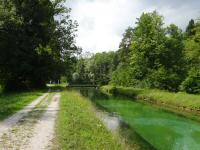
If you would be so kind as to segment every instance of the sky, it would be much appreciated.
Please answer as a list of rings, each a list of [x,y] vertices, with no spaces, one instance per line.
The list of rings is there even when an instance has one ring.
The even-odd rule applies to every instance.
[[[77,35],[78,35],[76,40],[78,46],[82,47],[84,52],[98,53],[96,52],[110,51],[117,50],[120,42],[126,29],[130,26],[133,27],[135,26],[136,18],[139,18],[143,12],[151,12],[157,10],[165,19],[165,25],[170,25],[168,24],[174,23],[184,30],[186,27],[190,19],[196,19],[200,17],[200,0],[67,0],[67,6],[72,8],[71,17],[73,20],[77,20],[79,25]]]

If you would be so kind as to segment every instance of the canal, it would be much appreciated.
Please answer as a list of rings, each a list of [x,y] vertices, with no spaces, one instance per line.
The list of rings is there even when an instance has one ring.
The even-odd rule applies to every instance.
[[[137,102],[134,101],[134,100],[123,97],[115,97],[106,95],[102,93],[98,90],[94,88],[81,88],[79,90],[82,95],[89,98],[101,111],[106,112],[101,115],[102,120],[106,125],[106,126],[112,130],[119,128],[118,132],[125,138],[130,145],[138,147],[135,149],[147,149],[170,150],[200,150],[200,123],[177,115],[169,112],[164,111],[155,107]]]

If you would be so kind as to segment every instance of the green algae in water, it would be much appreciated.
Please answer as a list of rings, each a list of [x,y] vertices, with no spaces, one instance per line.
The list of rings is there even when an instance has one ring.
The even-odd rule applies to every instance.
[[[200,150],[200,124],[196,122],[189,119],[184,118],[171,113],[166,112],[154,107],[147,105],[127,100],[124,100],[127,98],[111,98],[108,100],[97,100],[96,102],[108,110],[112,112],[116,112],[122,117],[124,121],[136,130],[138,134],[151,144],[157,149],[162,150]]]
[[[200,150],[200,123],[177,115],[173,113],[167,112],[152,106],[139,103],[124,97],[110,97],[102,93],[98,90],[94,89],[83,88],[79,90],[84,96],[88,97],[102,108],[112,113],[115,113],[119,115],[127,125],[128,125],[144,139],[157,149],[160,150]],[[130,132],[130,130],[126,132]]]

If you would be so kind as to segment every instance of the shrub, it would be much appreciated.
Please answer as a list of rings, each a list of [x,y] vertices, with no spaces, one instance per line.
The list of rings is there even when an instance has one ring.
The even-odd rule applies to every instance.
[[[161,67],[157,70],[153,70],[151,74],[148,77],[149,87],[154,88],[163,89],[161,90],[177,91],[179,90],[179,87],[181,83],[181,79],[178,74],[175,73],[171,71],[164,68],[165,67]]]
[[[111,84],[115,85],[126,86],[133,86],[133,82],[132,71],[130,67],[131,66],[123,65],[119,65],[117,69],[118,70],[115,70],[112,74],[111,80]]]
[[[194,68],[192,69],[191,69],[189,73],[187,78],[183,81],[181,85],[181,89],[187,92],[188,93],[190,93],[195,94],[200,93],[200,68]]]

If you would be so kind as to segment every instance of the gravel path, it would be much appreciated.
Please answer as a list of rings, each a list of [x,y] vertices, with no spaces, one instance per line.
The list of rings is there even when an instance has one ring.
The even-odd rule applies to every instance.
[[[58,109],[59,109],[59,104],[60,94],[50,93],[51,94],[46,94],[39,98],[20,112],[12,116],[13,120],[10,118],[1,123],[0,129],[5,133],[1,133],[0,140],[0,150],[43,150],[50,149],[52,145],[51,141],[54,137],[54,131],[55,121]],[[10,127],[6,127],[6,123],[8,123]]]
[[[32,111],[34,107],[42,101],[40,100],[42,100],[49,94],[47,93],[44,94],[35,100],[30,104],[25,107],[21,110],[16,113],[10,117],[1,122],[0,123],[0,137],[8,130],[14,125],[21,119],[28,114],[28,112]]]
[[[26,150],[45,150],[49,148],[50,149],[52,143],[51,143],[54,137],[54,129],[56,116],[59,108],[59,104],[60,94],[56,94],[53,98],[51,103],[47,109],[46,110],[43,116],[39,121],[36,126],[34,131],[34,135],[31,139],[30,141],[31,141],[26,148]]]

